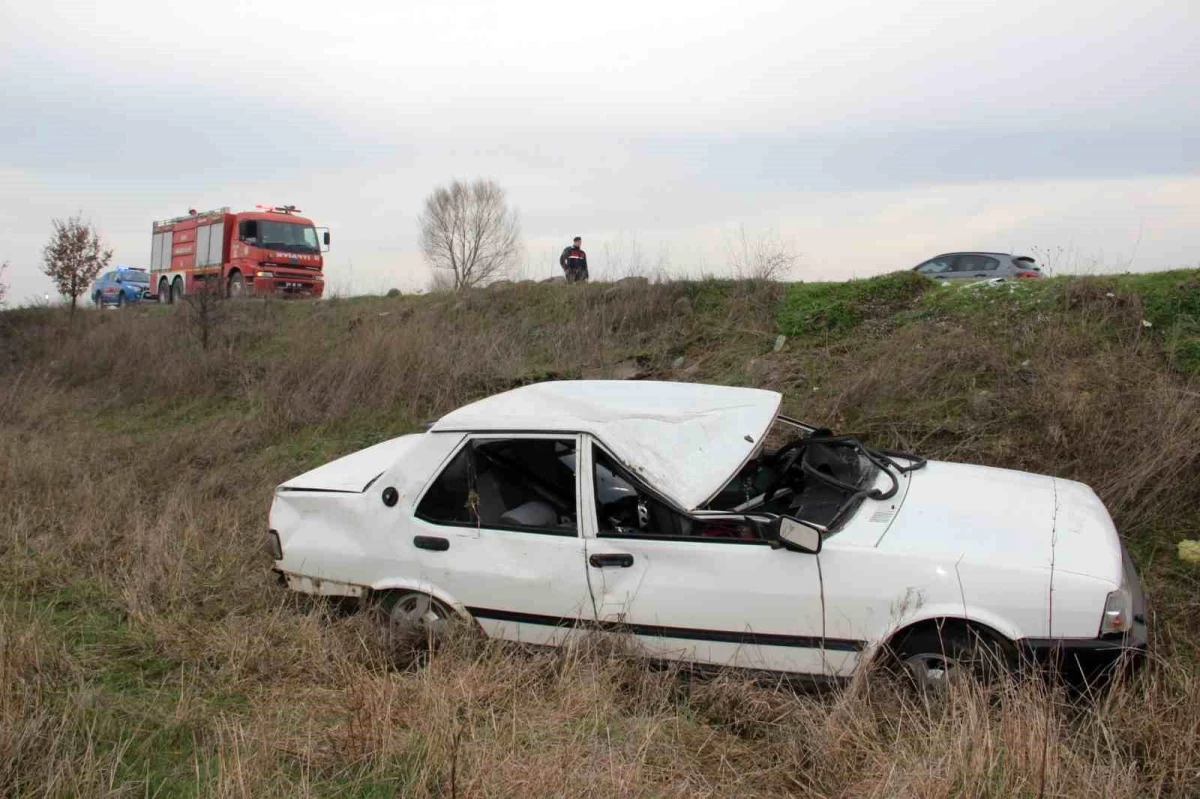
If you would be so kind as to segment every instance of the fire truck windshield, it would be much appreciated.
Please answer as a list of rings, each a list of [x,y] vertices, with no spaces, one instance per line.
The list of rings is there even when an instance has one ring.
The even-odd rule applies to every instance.
[[[316,232],[312,226],[303,224],[260,220],[257,224],[259,245],[288,252],[317,253],[320,249]]]

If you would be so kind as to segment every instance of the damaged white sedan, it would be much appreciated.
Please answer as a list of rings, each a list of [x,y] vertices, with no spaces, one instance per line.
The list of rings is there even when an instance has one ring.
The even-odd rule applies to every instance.
[[[526,386],[475,402],[438,419],[425,433],[403,436],[329,463],[278,486],[269,517],[275,569],[296,592],[383,599],[396,620],[473,619],[489,636],[539,644],[559,644],[579,629],[632,635],[651,657],[842,679],[885,651],[922,682],[938,684],[985,649],[1011,664],[1022,658],[1072,663],[1090,673],[1146,646],[1146,628],[1139,579],[1101,500],[1083,483],[1013,471],[933,461],[877,449],[779,415],[780,394],[756,389],[642,381],[565,381]]]

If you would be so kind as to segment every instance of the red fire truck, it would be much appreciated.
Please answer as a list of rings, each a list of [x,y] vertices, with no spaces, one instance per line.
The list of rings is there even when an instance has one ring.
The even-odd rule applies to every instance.
[[[160,303],[172,303],[190,293],[217,290],[232,298],[247,296],[272,296],[321,297],[324,289],[322,253],[328,251],[330,236],[327,228],[318,229],[293,206],[270,207],[258,206],[255,211],[233,212],[227,207],[205,212],[190,211],[187,215],[153,223],[150,286]]]

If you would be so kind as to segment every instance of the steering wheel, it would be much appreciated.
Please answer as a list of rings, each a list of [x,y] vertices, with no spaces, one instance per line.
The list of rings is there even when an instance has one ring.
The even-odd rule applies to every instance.
[[[790,470],[803,453],[804,439],[798,439],[781,448],[774,455],[772,460],[778,460],[780,465],[776,474],[763,492],[763,502],[769,502],[782,484]]]
[[[799,437],[784,445],[769,456],[768,460],[772,465],[780,462],[799,449],[807,443],[807,439],[803,437]],[[794,464],[794,457],[792,461]]]

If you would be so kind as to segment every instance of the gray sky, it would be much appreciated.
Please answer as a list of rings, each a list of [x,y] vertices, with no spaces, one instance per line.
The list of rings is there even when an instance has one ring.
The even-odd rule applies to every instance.
[[[1052,252],[1054,266],[1079,270],[1151,269],[1200,265],[1200,7],[1194,2],[1009,2],[973,8],[963,3],[694,1],[687,4],[522,2],[290,3],[260,0],[235,9],[159,0],[106,3],[0,0],[0,213],[12,300],[18,302],[50,290],[37,265],[53,218],[83,210],[115,249],[114,263],[147,266],[151,220],[197,208],[292,203],[334,232],[326,272],[333,289],[355,292],[424,286],[429,278],[416,250],[416,217],[425,194],[449,178],[491,177],[507,188],[522,216],[527,252],[523,276],[552,275],[558,249],[582,234],[595,273],[661,265],[678,274],[727,273],[727,251],[738,228],[785,239],[802,255],[792,277],[805,279],[856,277],[906,267],[943,250],[992,249]]]

